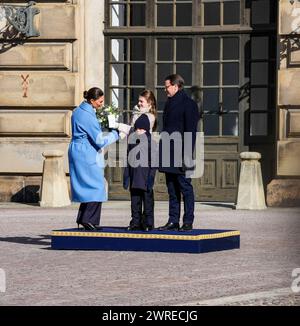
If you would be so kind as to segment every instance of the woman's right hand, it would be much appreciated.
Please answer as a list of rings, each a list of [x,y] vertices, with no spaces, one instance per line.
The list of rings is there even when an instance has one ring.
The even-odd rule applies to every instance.
[[[121,140],[125,139],[127,136],[125,133],[121,132],[119,132],[119,136]]]

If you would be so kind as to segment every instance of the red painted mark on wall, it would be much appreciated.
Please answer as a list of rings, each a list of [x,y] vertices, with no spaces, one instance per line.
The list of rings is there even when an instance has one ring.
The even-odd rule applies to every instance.
[[[25,76],[22,73],[21,77],[23,81],[22,83],[23,91],[23,98],[27,98],[28,96],[29,80],[29,74]]]

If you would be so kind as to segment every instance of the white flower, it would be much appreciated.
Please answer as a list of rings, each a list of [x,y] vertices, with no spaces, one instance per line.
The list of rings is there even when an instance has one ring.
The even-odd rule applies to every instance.
[[[97,118],[103,128],[108,128],[108,115],[114,115],[117,121],[120,113],[119,111],[121,111],[113,104],[109,105],[105,104],[102,109],[97,111],[96,114]]]

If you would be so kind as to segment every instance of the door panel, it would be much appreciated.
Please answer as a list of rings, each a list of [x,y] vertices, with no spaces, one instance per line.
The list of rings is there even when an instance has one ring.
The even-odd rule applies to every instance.
[[[239,160],[239,150],[238,139],[234,138],[211,137],[205,140],[205,150],[204,175],[200,180],[196,179],[193,182],[196,200],[201,201],[214,201],[235,202],[238,184]]]

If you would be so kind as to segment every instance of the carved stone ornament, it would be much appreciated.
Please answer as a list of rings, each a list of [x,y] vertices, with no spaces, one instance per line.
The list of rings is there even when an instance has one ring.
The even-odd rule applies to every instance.
[[[26,6],[12,6],[14,5],[8,6],[6,5],[2,7],[4,10],[6,18],[9,24],[13,26],[16,30],[23,34],[27,37],[36,37],[40,35],[40,34],[36,29],[34,25],[34,16],[40,13],[40,10],[34,7],[36,3],[34,1],[30,1]]]

